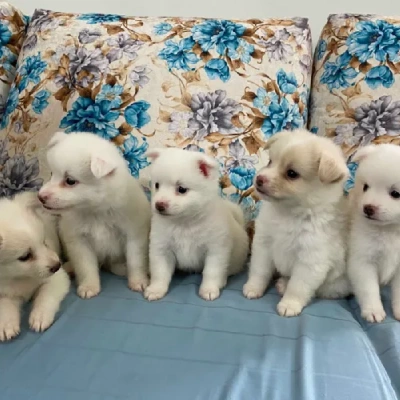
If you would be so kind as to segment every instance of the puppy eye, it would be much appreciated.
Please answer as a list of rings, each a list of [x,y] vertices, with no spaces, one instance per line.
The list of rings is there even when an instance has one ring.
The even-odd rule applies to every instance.
[[[187,193],[188,189],[184,187],[180,186],[178,186],[177,191],[179,194],[183,194]]]
[[[155,189],[158,190],[159,188],[159,184],[157,181],[155,184]]]
[[[66,177],[65,179],[65,183],[66,185],[71,187],[76,185],[77,183],[78,185],[78,181],[70,177]]]
[[[293,169],[289,169],[288,171],[287,169],[286,175],[288,178],[293,180],[298,178],[300,175],[295,171]]]
[[[400,197],[400,192],[399,192],[395,190],[394,190],[390,192],[390,196],[394,199],[399,199]]]
[[[22,262],[26,262],[32,259],[33,257],[33,255],[31,251],[29,251],[22,256],[17,259]]]
[[[369,188],[370,187],[366,184],[364,184],[363,188],[363,192],[366,192]]]

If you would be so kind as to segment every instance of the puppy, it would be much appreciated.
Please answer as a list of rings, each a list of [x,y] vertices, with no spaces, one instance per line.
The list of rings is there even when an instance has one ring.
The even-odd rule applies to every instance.
[[[391,284],[392,294],[392,305],[394,317],[400,321],[400,149],[397,145],[384,144],[376,146],[367,146],[358,151],[353,160],[360,163],[356,174],[355,185],[351,193],[352,219],[350,238],[348,271],[355,295],[360,305],[362,317],[371,322],[382,322],[386,316],[380,296],[380,285]]]
[[[132,177],[125,161],[114,144],[93,134],[87,133],[66,134],[59,132],[51,140],[48,147],[47,160],[52,173],[51,180],[43,186],[39,193],[39,198],[45,208],[61,215],[60,226],[60,234],[70,263],[77,279],[77,294],[83,298],[90,298],[99,294],[101,289],[99,271],[99,266],[107,268],[119,275],[127,275],[130,289],[141,292],[148,284],[148,239],[150,227],[151,209],[144,193],[136,179]]]
[[[22,303],[34,298],[33,306],[29,319],[30,328],[37,332],[45,331],[53,322],[61,302],[69,291],[70,283],[68,276],[61,266],[59,257],[60,251],[60,246],[54,217],[44,214],[36,193],[26,192],[17,195],[12,200],[4,198],[0,200],[0,341],[9,340],[18,335],[20,331],[20,310]]]
[[[166,295],[175,267],[192,272],[202,272],[203,276],[199,294],[204,300],[214,300],[220,296],[220,290],[226,285],[228,276],[238,273],[244,266],[248,253],[248,242],[242,210],[236,205],[221,198],[218,193],[219,166],[215,160],[201,153],[171,148],[151,151],[148,155],[153,161],[151,173],[152,189],[152,205],[153,213],[150,240],[150,266],[151,284],[145,291],[145,297],[149,300],[158,300]]]
[[[350,286],[345,272],[347,209],[346,200],[343,194],[343,185],[348,175],[348,170],[341,150],[327,138],[318,137],[304,130],[277,134],[267,141],[270,159],[269,164],[259,171],[255,179],[255,188],[260,197],[264,200],[256,225],[248,280],[243,289],[244,295],[248,298],[258,298],[263,295],[276,269],[282,277],[277,281],[277,289],[283,296],[277,307],[278,313],[282,316],[298,316],[314,295],[331,298],[349,295]]]

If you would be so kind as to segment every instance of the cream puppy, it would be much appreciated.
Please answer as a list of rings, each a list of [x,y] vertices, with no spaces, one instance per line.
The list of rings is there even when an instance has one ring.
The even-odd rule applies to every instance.
[[[355,181],[355,186],[351,193],[352,213],[352,222],[350,238],[348,270],[354,292],[361,308],[361,316],[370,322],[382,322],[386,316],[380,296],[380,286],[390,284],[392,291],[392,305],[394,317],[400,321],[400,147],[388,144],[364,147],[355,154],[354,161],[359,163]]]
[[[150,227],[151,212],[150,205],[138,181],[132,177],[125,161],[114,144],[93,134],[87,133],[78,133],[66,134],[59,132],[51,140],[48,147],[47,160],[52,173],[51,180],[43,186],[39,193],[39,198],[46,209],[61,215],[60,233],[69,261],[77,279],[77,294],[84,299],[98,295],[101,289],[99,271],[99,266],[104,267],[119,275],[127,275],[129,287],[136,291],[143,291],[148,284],[148,238]]]
[[[341,150],[327,138],[318,137],[304,130],[293,131],[275,134],[267,143],[270,159],[269,164],[259,171],[255,179],[255,187],[260,197],[264,200],[256,225],[248,280],[243,289],[244,295],[250,299],[262,297],[276,269],[282,277],[277,281],[277,289],[283,296],[277,307],[278,313],[283,316],[298,316],[314,295],[331,298],[349,295],[349,283],[345,273],[347,211],[346,200],[343,194],[343,185],[349,173]]]
[[[11,200],[4,198],[0,200],[0,341],[9,340],[18,335],[20,331],[20,309],[22,304],[35,297],[29,319],[30,328],[38,332],[46,330],[53,322],[61,302],[69,291],[70,283],[68,276],[61,267],[61,263],[59,258],[60,246],[54,217],[43,213],[42,208],[36,193],[25,192],[17,195]]]
[[[150,238],[150,266],[151,284],[145,291],[145,297],[149,300],[158,300],[166,295],[175,268],[193,272],[202,272],[203,277],[199,293],[204,300],[214,300],[220,296],[220,290],[226,285],[228,276],[238,273],[244,266],[248,253],[248,239],[244,226],[244,217],[240,207],[221,198],[218,193],[219,166],[215,160],[201,153],[170,148],[151,151],[148,155],[153,161],[151,172],[153,217]]]

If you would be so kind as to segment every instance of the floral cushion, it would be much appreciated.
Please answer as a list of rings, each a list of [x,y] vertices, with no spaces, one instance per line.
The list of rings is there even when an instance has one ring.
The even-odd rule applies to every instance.
[[[359,147],[372,143],[391,143],[400,144],[400,18],[368,15],[357,15],[341,14],[330,16],[316,48],[310,114],[310,128],[320,135],[331,137],[337,144],[341,145],[347,157],[351,176],[346,185],[347,192],[353,185],[357,164],[352,161],[352,157]]]
[[[0,182],[2,193],[8,195],[16,191],[37,188],[49,175],[43,152],[50,137],[55,131],[61,129],[68,133],[88,131],[113,141],[121,150],[133,175],[148,183],[148,162],[144,154],[149,147],[174,146],[193,151],[203,151],[218,158],[221,168],[221,194],[243,205],[249,219],[253,218],[258,209],[257,200],[253,193],[252,184],[256,170],[264,163],[263,146],[268,138],[279,130],[302,127],[306,123],[311,63],[310,31],[307,20],[302,18],[279,20],[274,19],[238,21],[201,19],[124,17],[116,15],[88,14],[77,15],[41,10],[37,10],[31,19],[17,75],[11,90],[5,118],[9,123],[1,135],[6,140],[2,157],[7,160]]]
[[[6,124],[5,124],[2,118],[5,110],[7,98],[10,88],[15,76],[17,60],[25,37],[25,32],[28,21],[28,17],[24,16],[18,9],[6,2],[0,2],[0,125],[3,129]]]

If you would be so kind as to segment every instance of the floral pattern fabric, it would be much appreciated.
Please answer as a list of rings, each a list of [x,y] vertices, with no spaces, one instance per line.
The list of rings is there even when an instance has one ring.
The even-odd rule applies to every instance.
[[[70,134],[80,131],[91,132],[114,142],[125,158],[132,174],[148,185],[148,161],[144,155],[149,148],[171,146],[191,151],[203,151],[219,160],[221,195],[242,205],[249,221],[258,213],[259,203],[252,186],[255,172],[267,161],[263,149],[268,137],[283,129],[294,129],[304,126],[307,122],[311,69],[311,38],[307,20],[302,18],[235,21],[219,19],[144,18],[97,14],[73,14],[36,10],[30,22],[16,77],[12,86],[4,115],[5,128],[1,133],[1,145],[10,167],[4,169],[0,186],[5,194],[18,190],[36,188],[49,176],[43,152],[47,142],[55,131],[61,129]]]
[[[340,14],[330,16],[322,32],[315,54],[315,69],[313,78],[309,127],[319,135],[330,137],[342,148],[347,156],[350,178],[346,185],[346,191],[350,190],[354,183],[354,175],[358,165],[351,160],[358,148],[372,143],[389,143],[400,144],[400,18],[365,15]]]
[[[4,128],[3,117],[4,113],[7,107],[7,100],[11,85],[15,77],[17,60],[25,37],[25,32],[28,22],[28,17],[24,16],[18,9],[6,2],[0,2],[0,126]]]

